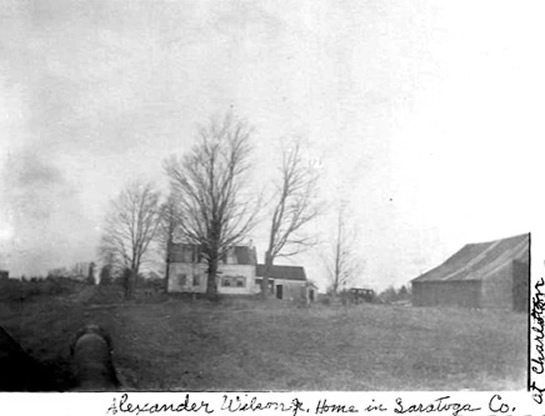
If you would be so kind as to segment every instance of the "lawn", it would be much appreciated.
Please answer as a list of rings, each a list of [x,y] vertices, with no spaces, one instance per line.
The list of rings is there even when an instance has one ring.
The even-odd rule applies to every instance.
[[[126,390],[440,390],[471,390],[525,389],[527,347],[527,316],[508,312],[404,307],[382,305],[338,306],[314,305],[308,309],[272,300],[265,302],[247,299],[225,299],[218,303],[162,296],[152,301],[136,303],[95,304],[90,296],[64,296],[37,297],[36,299],[0,304],[0,324],[53,375],[57,389],[70,389],[73,384],[70,371],[70,344],[75,333],[85,323],[99,323],[109,332],[113,340],[115,365]]]

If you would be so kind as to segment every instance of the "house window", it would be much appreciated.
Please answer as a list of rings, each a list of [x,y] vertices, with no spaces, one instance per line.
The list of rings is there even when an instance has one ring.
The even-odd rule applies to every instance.
[[[246,285],[246,278],[243,276],[224,276],[221,281],[221,285],[224,287],[245,287]]]
[[[220,262],[224,264],[238,264],[237,257],[234,248],[229,248],[221,255]]]
[[[237,257],[236,257],[234,249],[230,249],[228,253],[227,254],[227,264],[237,264]]]
[[[194,246],[193,249],[192,257],[192,261],[195,263],[202,263],[203,259],[203,254],[201,248],[198,246]]]
[[[178,285],[181,286],[185,286],[187,281],[187,275],[185,274],[179,274],[177,275]]]
[[[184,246],[182,250],[182,261],[185,263],[191,263],[193,259],[193,250],[191,246]]]
[[[200,286],[200,275],[193,275],[193,286]]]

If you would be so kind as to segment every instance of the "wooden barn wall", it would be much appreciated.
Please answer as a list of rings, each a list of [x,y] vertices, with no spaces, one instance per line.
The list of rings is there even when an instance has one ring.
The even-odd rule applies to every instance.
[[[510,263],[500,269],[487,278],[483,280],[482,292],[482,307],[486,308],[506,309],[513,310],[513,298],[512,294],[513,288],[513,275],[512,264]]]
[[[447,306],[480,307],[481,301],[481,282],[476,280],[469,280],[467,281],[439,281],[413,282],[412,287],[412,298],[414,306]]]
[[[529,263],[526,263],[518,261],[513,261],[513,309],[517,312],[525,312],[529,310],[529,284],[530,278]]]

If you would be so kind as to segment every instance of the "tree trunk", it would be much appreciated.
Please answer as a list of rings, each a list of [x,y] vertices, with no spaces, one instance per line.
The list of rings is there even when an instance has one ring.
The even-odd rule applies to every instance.
[[[165,275],[165,292],[169,293],[168,292],[169,282],[170,270],[169,272],[170,266],[170,259],[172,247],[172,237],[170,233],[169,234],[167,242],[167,246],[165,260],[166,264]]]
[[[134,294],[136,278],[138,272],[134,270],[129,269],[125,269],[123,273],[123,284],[125,299],[129,300],[133,298]]]
[[[122,279],[122,282],[124,294],[125,299],[129,299],[130,295],[130,272],[128,268],[125,268],[123,271],[121,279]]]
[[[138,277],[138,270],[133,270],[131,271],[130,284],[130,298],[132,299],[134,296],[136,290]]]
[[[218,296],[217,284],[218,260],[217,258],[210,258],[208,268],[207,291],[207,297],[211,300],[216,300]]]
[[[87,283],[91,285],[95,285],[94,272],[95,266],[94,262],[91,262],[89,266],[87,279]]]
[[[272,262],[273,260],[271,257],[269,252],[268,251],[265,255],[265,272],[261,282],[261,295],[263,299],[267,299],[269,295],[269,277],[272,266]]]

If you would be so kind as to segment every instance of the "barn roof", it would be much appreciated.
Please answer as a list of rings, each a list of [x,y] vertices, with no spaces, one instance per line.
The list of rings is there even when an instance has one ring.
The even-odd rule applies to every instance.
[[[455,281],[482,280],[492,276],[499,270],[508,265],[514,260],[521,261],[525,263],[529,263],[529,244],[530,234],[523,234],[512,237],[481,243],[468,244],[445,261],[444,263],[433,269],[412,280],[412,282],[445,281]]]
[[[278,279],[293,280],[306,281],[306,276],[304,268],[300,266],[295,266],[273,265],[271,269],[268,277]],[[257,264],[256,275],[258,277],[263,277],[265,274],[265,264]]]

